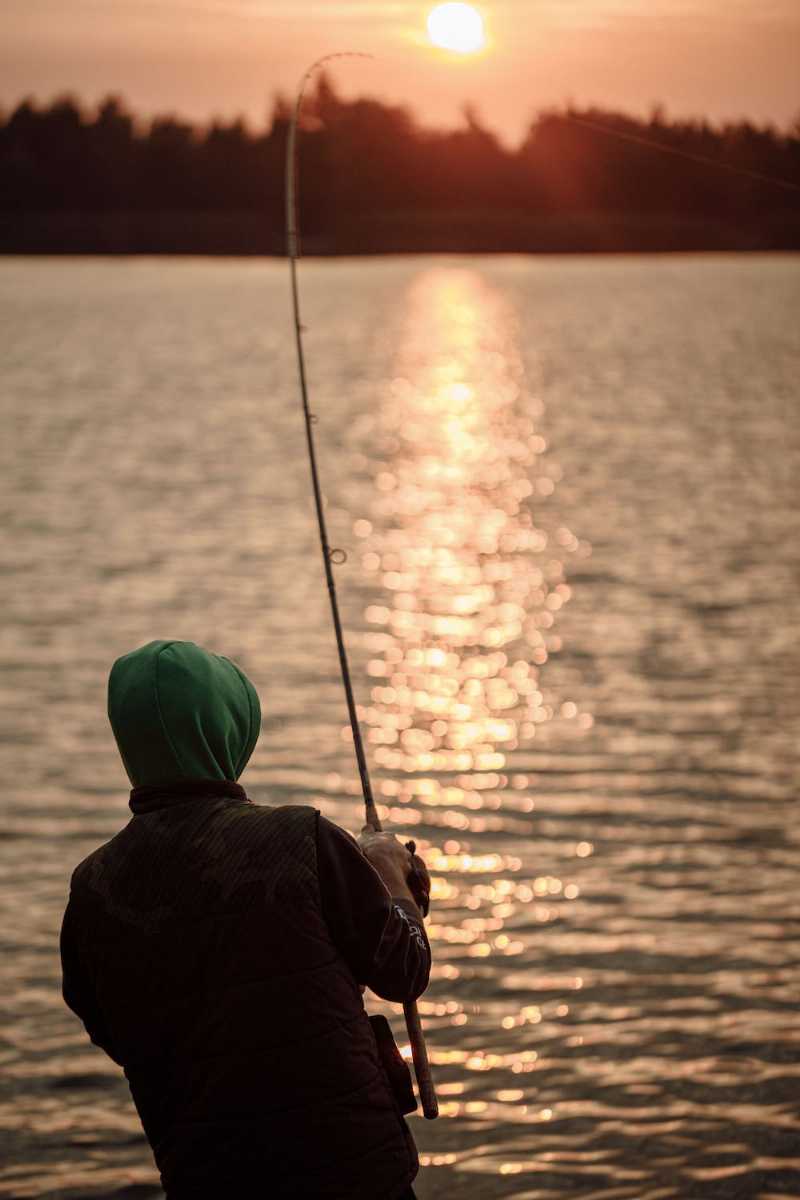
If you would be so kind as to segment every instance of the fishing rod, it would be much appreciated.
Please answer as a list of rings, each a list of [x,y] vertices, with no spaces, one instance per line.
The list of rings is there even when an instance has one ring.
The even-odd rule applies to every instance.
[[[304,349],[297,266],[300,251],[297,194],[297,139],[300,117],[306,86],[315,72],[327,62],[346,57],[368,58],[372,56],[353,52],[324,55],[309,68],[301,79],[288,134],[286,172],[286,210],[287,244],[290,267],[295,334],[300,385],[313,489],[326,579],[342,677],[365,806],[365,826],[376,832],[383,831],[371,787],[352,685],[337,599],[333,567],[347,560],[344,551],[330,548],[320,485],[313,432],[314,414],[310,411]],[[403,1007],[423,1113],[427,1119],[436,1119],[439,1110],[417,1004],[410,1000]],[[407,846],[414,860],[416,848],[412,841]]]

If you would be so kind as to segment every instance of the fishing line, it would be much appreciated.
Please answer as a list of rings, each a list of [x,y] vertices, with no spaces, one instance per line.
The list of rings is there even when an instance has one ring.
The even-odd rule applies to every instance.
[[[310,411],[297,271],[297,260],[299,256],[299,213],[297,201],[297,134],[306,85],[316,71],[326,63],[335,59],[373,56],[351,52],[342,52],[322,57],[307,70],[300,83],[287,142],[286,185],[286,219],[296,344],[300,384],[313,489],[327,585],[343,683],[365,805],[365,825],[379,833],[382,828],[373,797],[353,691],[335,587],[333,567],[347,561],[344,550],[330,548],[319,479],[313,432],[316,416]],[[412,1001],[404,1004],[404,1013],[424,1116],[432,1120],[438,1116],[438,1106],[417,1005]],[[416,848],[412,841],[407,846],[413,858]]]
[[[768,175],[758,171],[742,167],[704,155],[691,152],[634,134],[618,130],[584,118],[579,118],[568,113],[559,115],[572,124],[612,137],[664,153],[689,160],[701,165],[713,167],[737,174],[787,190],[800,192],[800,185],[780,177]]]
[[[600,122],[568,113],[556,113],[555,116],[572,124],[600,134],[705,166],[718,169],[787,191],[800,192],[800,184],[784,178],[687,150],[636,134],[613,128]],[[326,56],[314,64],[303,78],[300,89],[304,90],[309,79],[324,63],[338,58],[357,57],[364,59],[374,59],[373,55],[356,52],[345,52]],[[390,62],[405,64],[403,59],[390,58]],[[386,61],[386,55],[381,55],[381,62]]]

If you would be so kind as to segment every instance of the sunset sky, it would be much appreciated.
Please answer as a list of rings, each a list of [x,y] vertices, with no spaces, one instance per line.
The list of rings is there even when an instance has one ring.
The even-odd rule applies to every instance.
[[[510,141],[517,140],[534,109],[571,99],[642,112],[661,101],[672,115],[707,115],[715,119],[744,116],[786,124],[800,116],[800,4],[795,0],[487,0],[476,5],[485,19],[490,46],[477,57],[461,58],[432,49],[425,35],[425,20],[433,4],[405,0],[87,0],[3,0],[0,21],[0,103],[7,108],[29,93],[43,100],[69,89],[90,103],[109,92],[120,92],[139,113],[173,110],[193,118],[244,113],[260,125],[275,90],[292,93],[304,67],[325,52],[353,49],[374,53],[378,61],[342,63],[334,77],[345,95],[368,93],[408,104],[429,124],[452,124],[465,100],[474,101],[487,121]]]

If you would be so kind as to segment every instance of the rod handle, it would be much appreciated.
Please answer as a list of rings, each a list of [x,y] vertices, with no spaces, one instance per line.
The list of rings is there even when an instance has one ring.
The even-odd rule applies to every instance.
[[[406,1024],[410,1042],[418,1089],[424,1117],[429,1120],[436,1119],[439,1114],[439,1109],[424,1037],[417,1005],[414,1000],[403,1004]]]

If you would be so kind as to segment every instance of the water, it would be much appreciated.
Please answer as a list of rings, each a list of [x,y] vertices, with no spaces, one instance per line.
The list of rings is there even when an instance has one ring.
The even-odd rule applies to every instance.
[[[337,573],[372,770],[386,818],[419,841],[436,881],[430,927],[437,965],[422,1006],[442,1107],[438,1123],[412,1119],[423,1162],[420,1197],[634,1200],[800,1196],[800,966],[798,951],[800,836],[793,806],[799,761],[798,616],[798,258],[733,257],[413,259],[303,263],[311,390],[333,543],[350,554]],[[2,471],[4,614],[1,631],[4,774],[0,882],[4,936],[0,1194],[11,1197],[157,1196],[156,1175],[123,1081],[60,1002],[56,939],[71,867],[127,820],[125,783],[104,715],[104,685],[112,658],[154,637],[191,638],[240,659],[262,693],[263,737],[244,781],[256,802],[309,802],[351,829],[359,827],[358,790],[316,538],[290,334],[285,264],[226,261],[7,260],[2,263]]]

